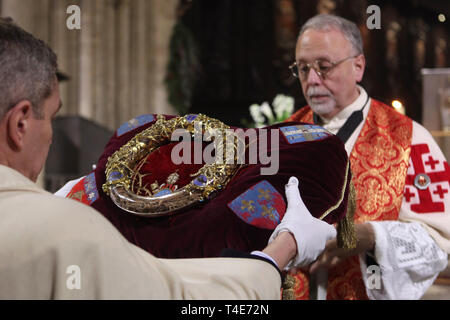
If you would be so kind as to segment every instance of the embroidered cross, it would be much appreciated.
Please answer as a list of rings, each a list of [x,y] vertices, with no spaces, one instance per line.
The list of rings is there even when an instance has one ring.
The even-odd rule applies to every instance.
[[[422,159],[422,155],[431,153],[427,144],[411,145],[411,159],[415,174],[409,174],[406,178],[406,185],[414,185],[414,180],[417,174],[426,173],[430,179],[431,183],[446,182],[450,182],[450,168],[447,162],[444,162],[444,171],[426,172],[424,164]],[[430,187],[423,190],[417,189],[420,203],[410,205],[412,210],[417,213],[445,212],[444,202],[433,201]],[[435,160],[430,156],[425,164],[429,164],[432,168],[435,164]],[[444,195],[443,190],[437,189],[437,193]]]
[[[406,198],[406,202],[410,202],[410,199],[414,197],[416,195],[413,193],[411,193],[409,188],[407,186],[405,189],[404,197]]]
[[[433,193],[434,194],[438,194],[441,199],[443,199],[446,192],[447,194],[448,192],[448,190],[446,189],[442,189],[441,185],[438,185],[436,189]]]
[[[440,161],[436,160],[433,159],[431,155],[430,155],[427,162],[425,162],[425,164],[430,166],[433,171],[435,169],[435,165],[438,164],[439,164]]]

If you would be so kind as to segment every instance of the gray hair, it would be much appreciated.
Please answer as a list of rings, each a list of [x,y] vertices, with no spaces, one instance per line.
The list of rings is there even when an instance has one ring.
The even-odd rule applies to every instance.
[[[13,23],[12,19],[8,18],[0,18],[0,118],[2,118],[14,105],[23,100],[30,100],[34,114],[38,117],[42,117],[42,105],[45,99],[49,97],[54,87],[55,83],[57,67],[57,58],[55,54],[43,41],[36,38]]]
[[[355,51],[355,54],[363,54],[363,47],[362,38],[359,30],[356,24],[344,18],[338,16],[326,14],[321,14],[313,17],[308,20],[302,27],[299,33],[299,38],[307,29],[324,30],[336,29],[341,32],[344,36],[350,43]]]

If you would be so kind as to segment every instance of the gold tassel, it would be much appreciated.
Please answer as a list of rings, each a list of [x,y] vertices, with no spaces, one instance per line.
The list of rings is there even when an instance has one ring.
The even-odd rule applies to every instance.
[[[296,283],[295,277],[292,276],[288,274],[285,277],[285,279],[282,286],[282,300],[294,300],[295,298],[294,291],[295,281]]]
[[[350,188],[348,197],[347,210],[345,217],[338,222],[337,227],[337,241],[338,247],[343,248],[349,250],[356,248],[357,238],[354,226],[354,216],[356,209],[356,192],[352,180],[350,180],[349,187]],[[295,298],[294,289],[296,281],[296,278],[288,274],[287,274],[284,281],[282,285],[282,300],[294,300]],[[347,174],[351,172],[350,167],[348,168]],[[345,176],[350,178],[350,173]],[[327,214],[332,211],[331,209]],[[346,190],[344,188],[343,192]]]
[[[355,232],[354,223],[354,216],[356,209],[356,192],[352,181],[350,181],[350,189],[347,209],[346,216],[338,223],[337,228],[337,241],[338,247],[343,248],[348,250],[356,248],[357,241],[357,237]]]

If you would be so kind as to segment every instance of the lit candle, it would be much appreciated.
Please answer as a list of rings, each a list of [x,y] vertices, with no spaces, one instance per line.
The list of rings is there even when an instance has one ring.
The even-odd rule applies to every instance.
[[[398,100],[394,100],[393,102],[392,100],[392,105],[395,110],[404,115],[405,115],[405,109],[402,103]]]

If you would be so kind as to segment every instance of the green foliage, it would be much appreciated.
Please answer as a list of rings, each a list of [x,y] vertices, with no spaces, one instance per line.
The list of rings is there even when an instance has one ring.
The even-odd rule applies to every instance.
[[[174,28],[170,43],[170,54],[165,81],[168,94],[168,100],[181,115],[188,113],[192,103],[193,94],[200,70],[199,52],[192,33],[180,20]]]

